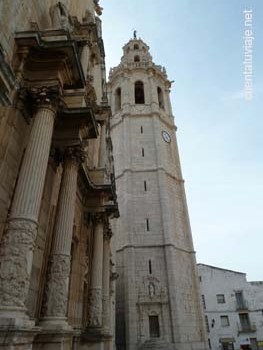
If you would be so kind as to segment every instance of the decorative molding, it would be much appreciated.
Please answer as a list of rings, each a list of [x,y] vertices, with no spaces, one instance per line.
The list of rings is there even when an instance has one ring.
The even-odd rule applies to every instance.
[[[69,159],[74,160],[77,164],[81,165],[85,160],[86,158],[86,152],[82,146],[75,146],[73,147],[68,147],[65,149],[64,156],[65,159]]]
[[[68,281],[70,273],[70,256],[63,255],[59,254],[60,255],[52,255],[50,259],[48,268],[47,277],[47,281],[45,290],[44,295],[44,299],[42,309],[42,315],[46,317],[65,317],[67,313],[68,297]]]
[[[99,288],[94,288],[89,290],[89,306],[88,325],[90,327],[101,327],[102,325],[102,290]]]
[[[13,218],[8,224],[8,227],[2,238],[0,250],[0,259],[1,263],[0,276],[0,307],[5,306],[25,308],[25,303],[30,282],[30,271],[28,271],[28,267],[31,263],[31,258],[33,253],[34,245],[37,233],[37,223],[31,220],[17,218]]]

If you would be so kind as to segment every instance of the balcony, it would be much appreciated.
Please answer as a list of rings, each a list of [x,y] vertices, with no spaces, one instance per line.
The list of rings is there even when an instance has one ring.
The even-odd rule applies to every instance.
[[[247,311],[248,309],[248,305],[247,301],[243,300],[238,300],[240,301],[236,301],[236,310],[239,311]]]
[[[237,326],[238,324],[238,334],[245,333],[253,333],[257,331],[255,323],[245,324],[238,323]]]

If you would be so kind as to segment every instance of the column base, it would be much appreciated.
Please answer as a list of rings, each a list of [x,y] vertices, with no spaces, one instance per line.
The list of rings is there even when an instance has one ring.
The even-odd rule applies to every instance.
[[[85,332],[81,334],[80,347],[80,349],[86,349],[88,345],[88,349],[93,350],[105,350],[110,348],[106,345],[111,343],[112,338],[112,334],[109,333],[111,332],[105,332],[105,329],[102,327],[90,327],[85,330]]]
[[[17,349],[22,350],[31,350],[33,346],[33,341],[37,333],[41,330],[37,327],[35,327],[30,329],[19,327],[14,326],[10,326],[9,328],[6,326],[0,326],[0,349],[3,350],[13,350]]]
[[[47,331],[50,330],[56,330],[60,331],[73,332],[72,327],[68,324],[67,319],[66,317],[45,317],[40,320],[39,325],[42,329]]]
[[[38,349],[45,350],[72,350],[72,342],[74,333],[72,329],[67,331],[68,330],[56,329],[42,329],[40,334],[37,335],[34,341],[33,348],[33,350],[40,350]]]
[[[35,321],[29,318],[30,317],[26,314],[27,308],[17,307],[0,306],[0,328],[6,327],[9,328],[13,328],[32,329],[35,325]]]

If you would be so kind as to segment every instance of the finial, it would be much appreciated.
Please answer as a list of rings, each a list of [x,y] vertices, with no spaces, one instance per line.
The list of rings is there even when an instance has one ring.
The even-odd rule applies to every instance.
[[[138,39],[137,38],[137,30],[134,30],[133,35],[134,40]]]

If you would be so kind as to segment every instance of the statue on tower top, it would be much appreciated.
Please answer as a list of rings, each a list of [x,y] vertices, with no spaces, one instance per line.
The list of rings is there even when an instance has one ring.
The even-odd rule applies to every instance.
[[[137,38],[137,30],[134,30],[133,35],[134,40],[138,39]]]

